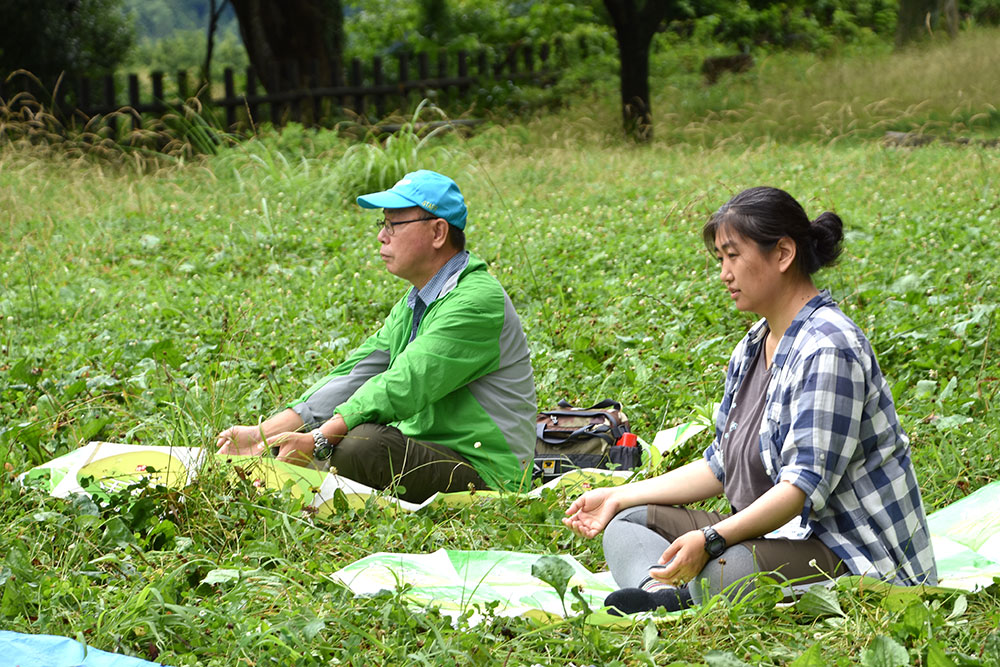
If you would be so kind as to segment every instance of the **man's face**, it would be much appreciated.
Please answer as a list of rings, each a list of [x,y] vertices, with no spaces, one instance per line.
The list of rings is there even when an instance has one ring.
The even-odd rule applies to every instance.
[[[378,233],[377,237],[381,245],[380,255],[389,272],[421,288],[434,275],[432,270],[434,229],[430,221],[437,220],[431,214],[418,207],[397,209],[384,209],[385,220],[389,223],[408,222],[391,226],[391,234],[388,227],[383,227]]]

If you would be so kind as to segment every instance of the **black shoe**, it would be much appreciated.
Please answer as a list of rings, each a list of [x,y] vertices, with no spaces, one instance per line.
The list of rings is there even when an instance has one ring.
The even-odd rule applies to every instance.
[[[626,588],[616,591],[608,596],[604,603],[611,615],[624,615],[663,608],[669,611],[678,611],[692,606],[692,598],[687,586],[680,588],[670,587],[651,592],[638,588]]]

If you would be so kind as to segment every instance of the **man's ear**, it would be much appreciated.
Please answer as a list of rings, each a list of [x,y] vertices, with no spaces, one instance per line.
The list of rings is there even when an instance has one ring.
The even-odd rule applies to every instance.
[[[434,236],[432,240],[432,244],[435,249],[441,249],[448,241],[449,235],[448,222],[442,218],[435,218],[432,223],[434,226]]]
[[[779,271],[783,273],[787,271],[790,267],[794,265],[797,254],[797,245],[794,240],[786,236],[778,240],[774,250],[777,254]]]

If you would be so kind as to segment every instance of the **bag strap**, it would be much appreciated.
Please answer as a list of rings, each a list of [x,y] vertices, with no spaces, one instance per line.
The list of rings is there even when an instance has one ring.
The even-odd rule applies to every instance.
[[[568,433],[563,437],[558,438],[545,436],[545,422],[539,422],[536,426],[536,432],[537,438],[549,444],[561,444],[578,436],[598,437],[612,445],[614,444],[613,435],[610,434],[612,427],[605,424],[589,424],[585,426]]]
[[[556,421],[560,417],[565,417],[588,418],[599,417],[611,422],[611,428],[614,429],[622,428],[621,423],[615,415],[605,411],[595,411],[591,412],[584,410],[571,410],[569,411],[542,411],[540,415],[555,417]]]
[[[621,410],[621,403],[613,400],[614,399],[604,399],[596,404],[586,409],[587,410],[591,410],[608,408],[612,408],[615,410]],[[558,401],[558,406],[565,409],[573,409],[573,405],[563,398]]]

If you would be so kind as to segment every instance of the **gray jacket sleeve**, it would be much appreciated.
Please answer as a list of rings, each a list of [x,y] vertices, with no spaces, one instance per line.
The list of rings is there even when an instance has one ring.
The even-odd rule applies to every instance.
[[[385,371],[388,367],[390,359],[388,351],[375,349],[355,364],[348,374],[331,378],[328,382],[305,400],[291,407],[300,416],[308,429],[314,429],[332,417],[336,408],[352,396],[368,379]]]

